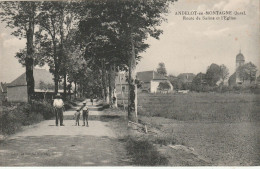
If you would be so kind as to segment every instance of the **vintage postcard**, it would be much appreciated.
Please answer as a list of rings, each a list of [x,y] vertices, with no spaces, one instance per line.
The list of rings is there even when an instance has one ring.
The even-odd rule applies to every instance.
[[[68,0],[58,1],[0,1],[0,167],[13,167],[36,166],[40,167],[91,166],[149,166],[260,166],[260,160],[260,31],[259,0],[92,0],[72,1]]]

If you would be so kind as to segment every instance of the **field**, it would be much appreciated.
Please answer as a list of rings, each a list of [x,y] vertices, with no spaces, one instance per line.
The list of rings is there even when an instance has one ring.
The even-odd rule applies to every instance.
[[[234,94],[202,93],[190,93],[188,94],[171,94],[167,95],[159,94],[145,94],[139,95],[138,99],[139,103],[139,111],[142,115],[156,117],[163,117],[182,121],[186,121],[221,122],[232,122],[255,121],[260,121],[260,112],[259,114],[260,106],[260,95],[248,94]]]
[[[206,93],[191,93],[187,94],[172,94],[166,95],[158,94],[143,94],[138,96],[139,106],[139,118],[143,121],[152,125],[158,128],[165,133],[172,135],[177,139],[179,144],[194,148],[197,153],[213,165],[240,165],[244,166],[253,165],[260,165],[260,95],[248,94],[228,94]]]

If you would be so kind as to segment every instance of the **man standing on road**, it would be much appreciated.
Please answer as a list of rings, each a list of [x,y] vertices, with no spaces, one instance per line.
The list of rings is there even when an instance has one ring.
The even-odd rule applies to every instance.
[[[82,112],[83,116],[83,126],[85,126],[85,124],[88,128],[89,127],[88,122],[89,111],[87,105],[86,107],[86,102],[84,102],[83,105],[82,110],[83,108],[83,114]],[[86,124],[85,122],[86,120]]]
[[[64,103],[62,99],[61,100],[61,96],[60,93],[57,93],[56,98],[54,100],[53,104],[55,112],[56,120],[56,126],[58,126],[58,119],[60,119],[60,126],[64,126],[63,121],[63,117]]]

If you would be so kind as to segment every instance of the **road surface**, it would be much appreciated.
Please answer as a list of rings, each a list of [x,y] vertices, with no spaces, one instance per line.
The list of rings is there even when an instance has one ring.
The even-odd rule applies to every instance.
[[[89,127],[83,126],[75,126],[75,121],[71,118],[75,111],[66,111],[64,114],[64,122],[65,126],[55,126],[55,120],[47,120],[35,125],[26,127],[23,131],[11,136],[0,144],[0,166],[122,166],[129,165],[129,162],[123,143],[119,142],[114,133],[108,126],[107,122],[96,120],[89,120]],[[98,111],[98,107],[96,105],[92,106],[89,100],[86,104],[90,106],[90,116],[95,116],[95,117],[105,114],[101,111]],[[82,116],[81,118],[80,125],[82,125]]]

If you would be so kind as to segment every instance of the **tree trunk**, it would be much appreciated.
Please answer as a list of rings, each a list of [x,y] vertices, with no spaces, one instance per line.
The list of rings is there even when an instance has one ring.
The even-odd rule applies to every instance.
[[[116,71],[115,64],[113,65],[112,74],[112,80],[111,78],[112,85],[111,83],[112,87],[113,101],[113,107],[117,108],[118,107],[117,102],[116,86],[116,81],[115,83],[116,79]]]
[[[109,95],[109,87],[107,85],[106,90],[106,103],[109,104],[110,104]]]
[[[26,71],[26,78],[27,86],[28,102],[31,103],[34,92],[34,78],[33,74],[34,62],[34,58],[33,56],[34,52],[33,45],[34,27],[34,17],[35,7],[33,3],[30,5],[32,5],[31,12],[29,18],[29,25],[28,29],[26,33],[27,43],[27,55],[25,59]]]
[[[117,101],[117,97],[116,90],[114,87],[113,92],[113,96],[115,99],[115,101],[113,101],[113,107],[116,108],[118,107]]]
[[[64,100],[66,100],[67,96],[67,80],[66,71],[64,74],[64,83],[63,87],[64,91]]]
[[[76,81],[74,82],[75,86],[74,93],[74,97],[77,98],[77,85]]]
[[[34,84],[33,69],[33,58],[26,57],[25,61],[26,67],[26,74],[27,90],[28,98],[28,102],[31,103],[34,92]]]
[[[58,92],[59,80],[58,67],[59,67],[57,61],[57,59],[55,56],[56,59],[54,59],[55,61],[54,60],[55,64],[54,77],[55,90],[55,94],[59,93]]]
[[[106,89],[105,93],[106,91],[106,103],[109,104],[110,104],[109,90],[109,81],[108,74],[109,74],[106,68],[106,65],[105,67],[105,77]]]
[[[123,99],[125,99],[124,95],[124,91],[123,90],[121,78],[120,74],[118,74],[119,78],[120,85],[121,91],[121,96],[123,104],[124,112],[126,108],[125,107],[125,100]],[[124,73],[124,75],[125,75],[125,74]]]
[[[69,98],[71,101],[71,94],[72,82],[70,82],[69,89]]]
[[[109,94],[109,104],[112,106],[113,103],[112,98],[113,93],[112,88],[112,65],[110,65],[109,68],[108,78],[109,88],[108,86],[109,90],[108,88]]]
[[[59,82],[58,84],[59,78],[59,65],[57,55],[57,48],[55,40],[55,35],[53,35],[52,39],[53,47],[54,55],[53,53],[54,61],[54,70],[55,68],[54,73],[54,78],[55,92],[55,96],[58,92],[58,86]]]
[[[102,97],[104,101],[105,99],[105,93],[104,95],[105,91],[104,93],[104,88],[102,86]]]
[[[64,16],[64,10],[63,5],[61,11],[60,27],[61,44],[60,42],[61,57],[63,62],[62,66],[63,64],[63,69],[64,73],[63,71],[64,80],[64,84],[63,88],[64,92],[63,95],[65,101],[66,99],[67,92],[66,89],[67,85],[66,81],[67,83],[66,79],[67,81],[66,76],[66,60],[67,62],[66,56],[64,52],[64,34],[63,30]]]
[[[78,91],[77,89],[78,93],[78,97],[81,98],[81,83],[79,81],[78,86]]]
[[[81,98],[85,97],[84,96],[84,85],[85,84],[81,83]]]
[[[104,94],[103,97],[104,101],[109,104],[108,99],[108,93],[107,84],[106,71],[105,67],[104,60],[102,60],[102,79],[103,93]]]
[[[128,101],[128,118],[129,120],[134,122],[138,122],[137,111],[137,87],[135,83],[136,75],[136,67],[135,52],[135,48],[133,38],[131,33],[130,37],[131,41],[132,52],[131,50],[131,55],[129,58],[129,77],[128,82],[129,86]]]

